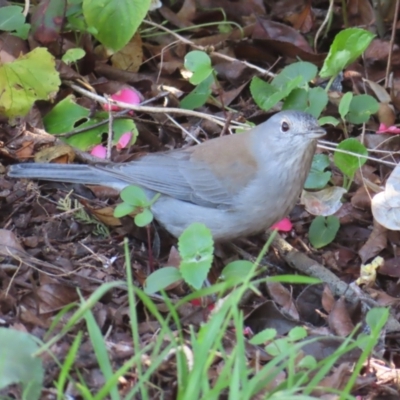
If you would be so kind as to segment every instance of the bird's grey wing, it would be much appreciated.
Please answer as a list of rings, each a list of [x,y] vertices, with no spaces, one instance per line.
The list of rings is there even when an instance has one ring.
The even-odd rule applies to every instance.
[[[207,207],[230,208],[235,194],[231,189],[224,184],[224,180],[222,180],[213,173],[204,161],[192,160],[192,151],[182,150],[184,151],[174,151],[163,153],[149,154],[136,161],[124,164],[115,164],[97,167],[116,178],[181,200],[190,202]]]

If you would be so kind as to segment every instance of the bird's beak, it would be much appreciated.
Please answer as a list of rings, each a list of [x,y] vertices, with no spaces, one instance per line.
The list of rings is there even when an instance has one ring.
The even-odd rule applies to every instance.
[[[319,138],[325,135],[326,134],[326,130],[321,127],[317,127],[307,132],[307,136],[314,139]]]

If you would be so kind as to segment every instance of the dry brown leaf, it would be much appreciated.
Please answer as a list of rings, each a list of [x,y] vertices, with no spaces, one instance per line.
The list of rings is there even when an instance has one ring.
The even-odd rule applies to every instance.
[[[330,291],[329,285],[325,284],[324,286],[324,290],[323,292],[321,301],[324,309],[327,313],[330,313],[333,309],[335,304],[335,300],[331,290]]]
[[[387,242],[387,229],[381,225],[374,219],[374,224],[373,229],[367,241],[358,252],[363,264],[368,260],[374,257],[378,254],[384,249],[386,248]]]
[[[18,159],[23,161],[24,160],[31,159],[33,153],[34,147],[34,142],[29,140],[21,143],[21,147],[17,150],[15,151],[15,155]]]
[[[271,282],[267,281],[266,284],[267,289],[270,296],[276,303],[282,307],[282,311],[289,316],[295,320],[299,320],[299,315],[296,308],[293,298],[292,293],[285,287],[281,283],[277,282]]]
[[[8,230],[4,229],[0,229],[0,254],[3,256],[20,256],[21,254],[25,254],[25,252],[14,233]]]
[[[40,163],[52,163],[50,162],[59,163],[72,163],[75,157],[75,153],[72,147],[66,144],[62,144],[43,149],[36,153],[34,158],[35,162]]]
[[[142,64],[143,60],[143,49],[142,40],[139,32],[137,32],[132,38],[124,47],[116,53],[112,55],[111,60],[112,65],[115,67],[126,71],[137,72]]]
[[[251,328],[253,332],[259,332],[264,329],[271,328],[275,328],[280,335],[284,335],[288,333],[291,329],[299,325],[299,322],[288,318],[281,312],[273,301],[266,301],[255,308],[248,316],[245,320],[245,324]]]
[[[121,225],[121,221],[113,215],[114,211],[114,207],[106,207],[94,209],[87,204],[85,204],[85,207],[88,208],[91,213],[92,214],[101,222],[108,226],[119,226]]]
[[[329,315],[328,320],[330,328],[339,336],[343,337],[347,337],[354,329],[354,325],[348,313],[348,307],[345,299],[343,295],[339,300],[336,301],[334,307]]]
[[[364,210],[370,210],[371,204],[371,198],[373,195],[373,193],[369,191],[363,186],[362,186],[357,189],[357,190],[351,199],[351,204],[356,208]]]

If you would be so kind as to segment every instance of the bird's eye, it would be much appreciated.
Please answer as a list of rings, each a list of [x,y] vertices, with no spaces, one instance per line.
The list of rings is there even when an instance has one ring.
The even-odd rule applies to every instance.
[[[285,121],[283,121],[281,125],[281,130],[282,132],[286,132],[289,131],[290,127],[288,123]]]

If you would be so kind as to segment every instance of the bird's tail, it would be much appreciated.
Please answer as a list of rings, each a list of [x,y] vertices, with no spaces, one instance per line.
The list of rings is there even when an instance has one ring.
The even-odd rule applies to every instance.
[[[88,165],[70,164],[36,163],[24,163],[10,166],[8,173],[8,176],[14,178],[26,178],[62,182],[99,185],[114,187],[120,189],[128,184],[113,177],[106,172]]]

